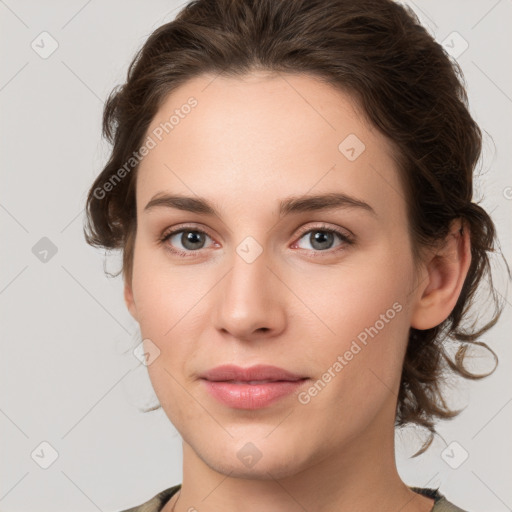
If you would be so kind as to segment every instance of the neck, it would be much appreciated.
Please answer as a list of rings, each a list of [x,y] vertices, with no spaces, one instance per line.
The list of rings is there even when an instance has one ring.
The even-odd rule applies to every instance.
[[[237,475],[237,467],[230,468],[225,466],[213,468],[205,463],[188,443],[183,442],[183,480],[180,492],[164,507],[163,512],[180,512],[191,511],[212,512],[220,510],[224,512],[258,512],[262,510],[285,512],[303,512],[310,509],[319,512],[350,512],[356,511],[405,512],[430,512],[435,501],[414,492],[403,483],[396,469],[394,445],[394,428],[382,429],[380,421],[375,421],[366,431],[351,438],[335,453],[330,453],[319,460],[310,459],[298,469],[275,467],[267,460],[267,465],[258,463],[252,477]]]

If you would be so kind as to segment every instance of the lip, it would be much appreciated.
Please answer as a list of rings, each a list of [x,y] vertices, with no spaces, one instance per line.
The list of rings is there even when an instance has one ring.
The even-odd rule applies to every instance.
[[[200,376],[208,392],[221,403],[235,409],[257,409],[265,407],[288,395],[304,384],[309,378],[288,371],[278,367],[267,365],[260,365],[244,368],[233,365],[223,365],[207,371]]]
[[[305,378],[305,376],[296,374],[275,366],[260,364],[245,368],[229,364],[216,367],[207,371],[200,375],[201,378],[211,381],[225,381],[229,380],[248,381],[262,380],[281,381],[294,381]]]

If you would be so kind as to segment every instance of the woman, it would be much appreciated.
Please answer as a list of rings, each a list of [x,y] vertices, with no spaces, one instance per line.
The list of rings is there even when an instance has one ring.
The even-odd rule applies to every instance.
[[[394,428],[414,423],[429,430],[432,437],[436,420],[456,416],[445,404],[439,383],[448,370],[476,379],[464,366],[465,351],[497,320],[499,313],[477,333],[462,325],[483,275],[489,271],[488,252],[494,250],[495,230],[489,214],[472,200],[472,174],[481,149],[481,132],[469,113],[459,70],[408,9],[389,0],[234,0],[196,0],[151,35],[130,66],[126,83],[109,97],[104,111],[104,133],[114,145],[109,162],[91,187],[87,202],[87,243],[122,251],[126,306],[141,328],[145,362],[160,404],[183,438],[183,481],[129,511],[375,511],[461,511],[435,489],[407,487],[395,468]],[[449,342],[460,348],[453,361],[448,354]]]

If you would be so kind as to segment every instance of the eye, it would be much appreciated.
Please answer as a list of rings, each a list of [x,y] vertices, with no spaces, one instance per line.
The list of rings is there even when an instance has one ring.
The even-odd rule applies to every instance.
[[[307,247],[304,249],[322,252],[326,252],[331,250],[336,237],[342,242],[339,246],[335,247],[333,251],[344,249],[347,244],[349,245],[353,243],[352,237],[339,230],[325,226],[319,226],[303,232],[299,240],[305,239],[310,244],[311,249]],[[294,246],[298,246],[299,242],[295,242]]]
[[[208,234],[201,230],[189,228],[189,229],[181,227],[180,229],[173,230],[164,234],[160,241],[163,244],[172,252],[184,256],[190,256],[190,253],[196,252],[204,248],[205,240],[206,238],[210,238]],[[176,246],[176,244],[181,244],[181,248]]]
[[[187,257],[194,257],[196,253],[205,248],[205,242],[207,238],[212,239],[206,232],[200,229],[189,227],[181,227],[170,231],[166,231],[159,240],[169,251],[180,256]],[[306,239],[311,246],[311,248],[300,247],[299,242],[295,242],[291,248],[297,247],[315,252],[334,252],[345,249],[346,245],[350,245],[354,243],[351,236],[337,229],[322,225],[301,232],[299,240]],[[336,247],[332,248],[336,236],[342,242]]]

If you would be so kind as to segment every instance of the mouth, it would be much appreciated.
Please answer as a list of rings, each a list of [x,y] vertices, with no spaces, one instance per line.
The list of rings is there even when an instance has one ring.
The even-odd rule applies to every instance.
[[[246,368],[234,365],[224,365],[213,368],[200,375],[201,378],[211,381],[225,381],[244,382],[248,383],[253,382],[295,381],[306,378],[306,376],[289,371],[282,368],[270,365],[259,364]]]
[[[265,384],[275,382],[297,382],[298,380],[302,380],[304,379],[286,380],[270,380],[266,379],[268,380],[252,380],[248,381],[240,380],[213,380],[209,382],[227,382],[231,384],[235,384],[244,385],[242,384],[256,385]]]
[[[310,379],[275,366],[259,365],[248,368],[244,368],[231,365],[224,365],[208,371],[202,374],[200,379],[211,396],[224,405],[234,409],[247,409],[252,410],[266,407],[289,395],[295,391]]]
[[[202,379],[207,391],[218,401],[222,404],[233,409],[242,409],[253,410],[267,407],[298,390],[308,379],[301,379],[293,381],[246,381],[242,382],[238,381],[210,381]]]

